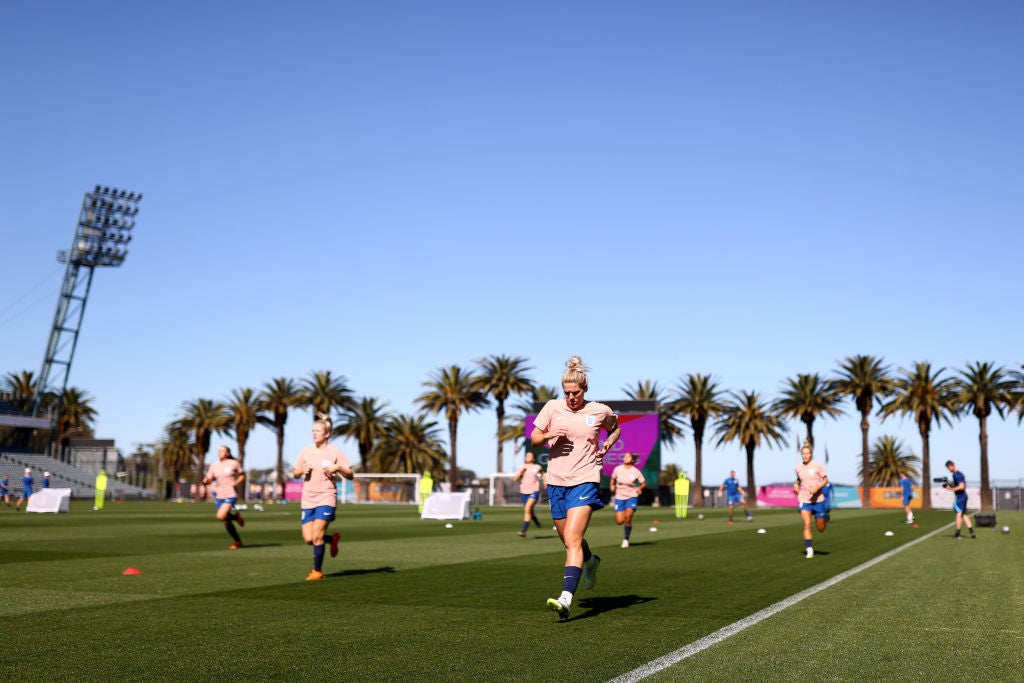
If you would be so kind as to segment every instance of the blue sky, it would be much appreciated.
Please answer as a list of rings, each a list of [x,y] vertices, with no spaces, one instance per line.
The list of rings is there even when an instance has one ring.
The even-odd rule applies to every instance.
[[[688,372],[712,373],[724,388],[776,396],[785,378],[804,372],[832,373],[843,358],[860,353],[880,355],[894,370],[924,360],[951,372],[977,360],[1019,369],[1024,155],[1024,97],[1019,84],[1024,6],[1016,2],[569,2],[203,3],[145,4],[103,1],[8,3],[0,10],[4,147],[0,158],[4,283],[0,296],[0,372],[39,371],[63,274],[55,252],[69,247],[82,195],[97,183],[145,193],[125,266],[96,272],[69,381],[95,395],[99,433],[125,449],[156,440],[187,399],[226,397],[232,389],[327,368],[345,377],[357,396],[375,396],[408,413],[432,371],[494,354],[526,357],[538,382],[557,385],[567,357],[578,353],[592,369],[590,399],[623,399],[623,388],[645,378],[671,389]],[[828,448],[833,481],[855,482],[860,444],[858,418],[816,424],[816,438]],[[932,431],[932,458],[957,460],[970,479],[979,476],[976,419]],[[1015,418],[990,423],[991,475],[1002,480],[1024,478],[1021,429]],[[484,474],[494,469],[493,410],[460,422],[460,464]],[[796,448],[757,452],[757,483],[791,480]],[[737,444],[705,449],[705,485],[715,485],[745,461]],[[248,465],[270,467],[276,454],[272,432],[261,429],[250,443]],[[872,425],[872,438],[891,433],[920,454],[915,425],[894,419]],[[287,424],[287,457],[309,442],[309,414],[296,411]],[[691,439],[662,457],[693,471]]]

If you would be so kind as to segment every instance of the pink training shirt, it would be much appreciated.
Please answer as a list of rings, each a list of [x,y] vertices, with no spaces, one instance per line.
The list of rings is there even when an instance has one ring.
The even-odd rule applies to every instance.
[[[213,492],[217,499],[234,498],[238,495],[234,487],[236,478],[244,473],[244,469],[238,461],[233,458],[228,458],[212,463],[209,467],[205,477],[215,481]]]
[[[825,467],[818,461],[811,459],[806,465],[802,463],[798,464],[795,469],[797,479],[799,483],[798,498],[798,503],[806,503],[817,502],[812,500],[812,494],[818,491],[821,487],[827,475]]]
[[[304,482],[300,507],[304,509],[310,509],[321,506],[337,507],[337,492],[335,483],[323,472],[325,467],[335,464],[339,464],[347,468],[351,468],[350,462],[345,454],[338,448],[326,442],[322,448],[317,448],[315,444],[308,445],[300,452],[294,469],[303,470],[311,468],[310,478]]]
[[[540,480],[539,476],[543,470],[538,463],[525,463],[516,471],[516,477],[521,477],[519,480],[521,494],[528,495],[539,491],[540,485]]]
[[[637,482],[645,484],[646,482],[641,470],[632,465],[621,464],[614,468],[610,478],[616,483],[614,500],[625,500],[639,496],[640,488]]]
[[[557,426],[566,426],[568,438],[560,437],[549,443],[550,453],[547,474],[548,485],[571,486],[591,482],[600,484],[601,468],[596,461],[600,430],[614,427],[616,417],[609,406],[589,400],[576,412],[571,411],[564,399],[555,399],[547,402],[535,419],[535,426],[546,432]]]

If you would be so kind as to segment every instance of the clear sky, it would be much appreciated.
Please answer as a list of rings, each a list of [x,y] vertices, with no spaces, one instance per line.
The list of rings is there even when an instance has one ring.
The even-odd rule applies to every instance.
[[[94,395],[99,434],[127,451],[158,438],[186,400],[226,397],[235,388],[327,369],[345,377],[357,396],[375,396],[408,414],[433,370],[495,354],[526,357],[536,382],[557,385],[568,356],[578,353],[591,368],[591,400],[624,399],[623,388],[645,378],[671,389],[689,372],[710,373],[728,390],[760,390],[770,401],[796,373],[832,374],[844,357],[879,355],[895,370],[924,360],[951,373],[977,360],[1020,369],[1024,182],[1024,4],[1015,1],[801,2],[199,2],[151,3],[48,1],[4,4],[0,10],[3,287],[0,291],[0,373],[40,370],[63,273],[55,253],[69,247],[83,194],[97,183],[145,193],[124,267],[97,270],[69,380]],[[860,448],[858,418],[848,403],[849,417],[816,423],[818,445],[828,447],[833,481],[854,483]],[[495,467],[494,412],[464,416],[459,433],[460,464],[485,475]],[[933,464],[955,458],[971,480],[980,476],[975,418],[932,431]],[[990,425],[992,479],[1024,478],[1023,429],[1014,417]],[[795,446],[756,453],[758,484],[791,480],[797,453]],[[705,449],[704,484],[715,485],[745,461],[738,444]],[[893,433],[918,455],[921,442],[911,422],[873,420],[871,438]],[[272,431],[261,428],[249,444],[249,466],[271,466],[276,455]],[[286,426],[288,459],[309,441],[310,414],[295,411]],[[693,472],[693,443],[688,439],[662,457]]]

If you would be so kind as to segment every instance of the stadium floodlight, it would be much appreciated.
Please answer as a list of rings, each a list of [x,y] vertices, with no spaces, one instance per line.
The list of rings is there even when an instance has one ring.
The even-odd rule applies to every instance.
[[[125,246],[130,240],[141,194],[95,184],[93,191],[85,193],[70,249],[58,252],[58,261],[67,264],[49,341],[38,380],[33,411],[34,416],[38,416],[45,394],[61,395],[66,387],[83,315],[95,267],[120,267],[129,253]],[[58,386],[50,386],[50,375],[54,365],[63,366],[63,377]],[[51,420],[55,428],[59,414],[59,400]]]

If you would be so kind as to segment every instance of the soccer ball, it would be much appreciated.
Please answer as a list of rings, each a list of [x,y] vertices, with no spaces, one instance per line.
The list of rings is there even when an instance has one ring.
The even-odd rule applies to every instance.
[[[697,515],[699,521],[704,519],[704,515],[701,513]]]
[[[1003,526],[1001,529],[1002,533],[1004,534],[1008,534],[1010,531],[1010,527],[1008,526]]]

